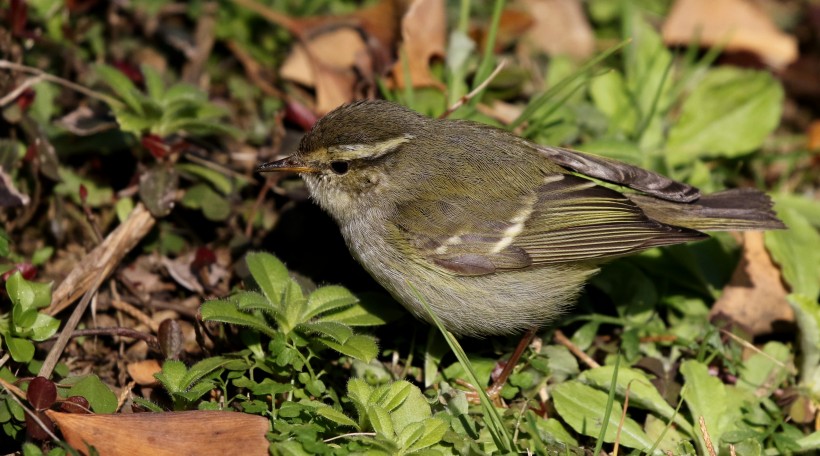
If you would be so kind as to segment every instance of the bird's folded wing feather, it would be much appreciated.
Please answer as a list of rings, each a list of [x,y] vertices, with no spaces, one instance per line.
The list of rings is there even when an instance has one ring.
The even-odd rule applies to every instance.
[[[488,203],[485,199],[463,194],[440,201],[416,200],[402,205],[393,223],[394,235],[400,237],[404,248],[414,250],[412,257],[422,256],[432,267],[437,267],[455,275],[480,275],[551,264],[591,260],[620,255],[656,246],[686,242],[706,236],[697,231],[663,224],[648,218],[639,207],[623,195],[586,179],[568,174],[554,174],[546,177],[542,185],[518,196]]]
[[[534,146],[538,151],[566,169],[588,176],[643,192],[648,195],[666,200],[678,202],[691,202],[697,200],[701,195],[698,189],[689,185],[675,181],[659,174],[615,160],[571,150],[546,146]]]

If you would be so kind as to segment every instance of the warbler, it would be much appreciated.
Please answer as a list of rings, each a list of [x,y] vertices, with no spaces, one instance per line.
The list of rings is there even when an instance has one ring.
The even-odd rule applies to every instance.
[[[258,166],[258,172],[289,171],[301,174],[313,199],[335,219],[353,256],[382,286],[415,315],[430,322],[423,300],[448,330],[458,335],[483,336],[529,331],[553,320],[575,301],[584,283],[597,272],[602,261],[655,247],[706,239],[705,230],[763,230],[784,228],[773,212],[770,198],[754,189],[735,189],[702,196],[698,189],[626,163],[567,149],[538,145],[499,128],[464,120],[430,119],[393,102],[370,100],[346,104],[327,114],[305,135],[294,155]],[[594,179],[622,186],[624,193],[599,184]]]

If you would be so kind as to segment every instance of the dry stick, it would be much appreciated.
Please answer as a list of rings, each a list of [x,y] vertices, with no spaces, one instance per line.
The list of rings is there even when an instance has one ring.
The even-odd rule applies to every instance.
[[[62,331],[51,349],[42,365],[38,375],[49,379],[64,349],[67,345],[72,336],[74,330],[80,321],[92,299],[106,277],[105,275],[98,275],[92,287],[87,290],[67,321],[64,326]]]
[[[447,118],[451,114],[458,109],[475,96],[481,91],[485,89],[489,84],[500,72],[506,65],[506,60],[502,59],[494,70],[482,83],[469,93],[465,95],[439,116],[439,119]]]
[[[765,357],[792,375],[798,374],[796,368],[792,365],[787,365],[764,351],[733,333],[724,329],[720,329],[720,332],[732,339],[739,344]]]
[[[143,239],[154,225],[156,220],[141,202],[134,209],[126,220],[106,237],[102,243],[87,254],[81,263],[70,272],[53,293],[51,306],[45,312],[53,316],[67,307],[79,297],[89,290],[97,277],[107,277],[116,267],[127,253]]]
[[[39,75],[27,79],[14,89],[1,99],[0,97],[0,106],[4,106],[14,100],[30,87],[45,79],[41,76],[43,75]]]
[[[52,82],[76,91],[88,96],[102,101],[113,107],[120,107],[124,106],[122,102],[115,98],[87,88],[81,85],[70,81],[47,73],[39,69],[15,63],[4,59],[0,59],[0,68],[26,73],[41,77],[44,81]]]
[[[617,430],[613,451],[613,456],[617,456],[619,449],[620,438],[623,426],[625,422],[626,414],[628,409],[631,384],[632,382],[630,381],[627,386],[625,393],[624,404],[623,403],[622,413]]]
[[[572,353],[591,368],[596,368],[600,367],[600,364],[590,357],[584,352],[574,344],[564,335],[562,331],[556,330],[554,334],[554,340],[562,345],[566,346]]]

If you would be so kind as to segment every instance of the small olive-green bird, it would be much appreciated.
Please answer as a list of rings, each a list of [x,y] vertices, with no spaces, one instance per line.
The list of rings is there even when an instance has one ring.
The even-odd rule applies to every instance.
[[[744,189],[701,195],[696,188],[621,162],[569,150],[535,144],[506,131],[470,121],[430,119],[395,103],[371,100],[347,104],[321,118],[301,142],[295,155],[259,166],[258,171],[291,171],[301,174],[314,200],[335,219],[353,256],[383,286],[415,315],[429,321],[421,296],[448,330],[459,335],[481,336],[521,332],[548,323],[574,302],[582,287],[603,261],[649,248],[698,240],[708,237],[701,231],[782,229],[783,225],[772,212],[770,198],[756,190]],[[604,187],[589,177],[631,189],[627,194]]]

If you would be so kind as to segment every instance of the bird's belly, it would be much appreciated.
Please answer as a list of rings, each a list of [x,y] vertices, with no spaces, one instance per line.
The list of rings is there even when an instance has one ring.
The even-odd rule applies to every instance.
[[[341,230],[353,256],[397,300],[418,317],[431,322],[423,303],[428,305],[448,330],[458,335],[481,336],[521,332],[552,321],[574,303],[584,282],[597,271],[597,267],[587,264],[563,264],[516,270],[509,270],[481,276],[465,276],[453,275],[422,259],[414,261],[388,243],[385,236],[372,235],[368,236],[352,236],[349,227]]]

